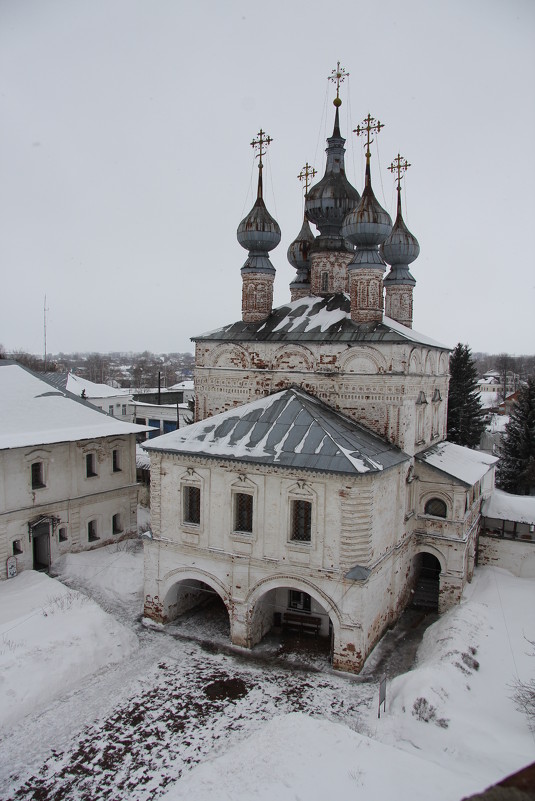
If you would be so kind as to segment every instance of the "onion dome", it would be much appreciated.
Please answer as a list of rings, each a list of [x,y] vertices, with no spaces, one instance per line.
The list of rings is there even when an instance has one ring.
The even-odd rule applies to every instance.
[[[403,283],[414,286],[416,282],[407,266],[418,257],[420,250],[419,244],[416,238],[407,228],[402,217],[401,198],[401,192],[398,185],[397,214],[396,221],[390,234],[380,248],[381,254],[385,260],[392,268],[385,280],[385,284]]]
[[[350,250],[351,248],[342,240],[341,227],[346,214],[360,202],[360,195],[346,178],[344,162],[344,144],[346,140],[340,135],[339,120],[339,106],[341,101],[337,100],[334,127],[332,136],[327,139],[328,146],[326,150],[327,158],[325,173],[322,179],[308,191],[306,198],[305,207],[307,218],[319,229],[322,242],[325,246],[339,247]]]
[[[375,197],[371,184],[371,176],[369,158],[367,160],[365,186],[360,202],[356,208],[348,213],[343,222],[342,235],[355,245],[362,248],[376,248],[386,240],[392,229],[392,221],[390,216],[380,205]],[[352,264],[357,261],[355,257]]]
[[[310,248],[314,241],[315,237],[311,230],[307,218],[305,217],[300,231],[296,239],[288,246],[287,257],[289,262],[295,269],[299,271],[310,268],[309,257]]]
[[[237,230],[237,238],[240,245],[249,251],[249,255],[242,269],[252,269],[258,271],[275,272],[267,254],[279,244],[281,237],[280,227],[274,218],[268,212],[262,197],[262,166],[260,162],[257,198],[250,212],[240,223]]]

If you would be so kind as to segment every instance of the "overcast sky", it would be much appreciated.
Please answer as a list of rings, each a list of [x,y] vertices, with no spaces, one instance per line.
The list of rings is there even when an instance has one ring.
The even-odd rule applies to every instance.
[[[394,180],[386,168],[399,151],[412,165],[405,180],[405,220],[420,242],[421,255],[410,269],[415,277],[414,328],[446,344],[468,343],[473,351],[531,353],[535,351],[535,262],[532,236],[535,222],[535,2],[531,0],[385,0],[381,2],[273,0],[269,2],[156,0],[0,0],[0,161],[0,259],[4,277],[0,299],[0,342],[7,348],[43,353],[43,304],[47,294],[47,352],[132,350],[161,352],[193,350],[189,337],[241,318],[241,268],[247,254],[236,242],[236,228],[252,204],[257,173],[250,142],[261,127],[273,137],[265,172],[265,200],[282,229],[282,243],[270,255],[276,270],[275,305],[286,303],[294,274],[285,251],[302,226],[302,188],[296,177],[307,160],[323,173],[325,137],[332,132],[334,90],[326,79],[339,61],[351,75],[342,86],[341,129],[346,139],[348,179],[362,192],[364,167],[361,142],[350,131],[369,113],[385,123],[372,159],[372,179],[377,199],[395,216]]]

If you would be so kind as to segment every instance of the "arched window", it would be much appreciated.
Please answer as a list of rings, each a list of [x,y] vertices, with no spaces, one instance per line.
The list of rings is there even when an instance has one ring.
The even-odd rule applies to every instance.
[[[447,508],[446,503],[442,500],[438,498],[433,498],[428,500],[425,506],[425,514],[431,515],[437,517],[446,518],[447,514]]]

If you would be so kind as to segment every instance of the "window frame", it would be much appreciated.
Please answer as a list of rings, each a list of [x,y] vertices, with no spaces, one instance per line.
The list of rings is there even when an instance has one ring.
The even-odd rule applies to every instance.
[[[233,491],[233,533],[237,534],[252,535],[254,530],[254,492],[244,492],[240,490]],[[239,506],[244,502],[248,508],[244,510],[243,516]],[[238,525],[246,518],[247,526]]]
[[[303,591],[292,589],[290,588],[288,592],[288,597],[287,608],[297,611],[308,613],[312,612],[312,597],[307,593]]]
[[[191,527],[200,528],[202,515],[202,489],[200,484],[184,483],[181,486],[182,525],[186,527]],[[192,497],[193,493],[197,493],[195,502],[192,504]],[[195,515],[191,514],[192,505],[195,508]]]
[[[446,501],[442,498],[435,496],[433,496],[426,501],[424,507],[424,515],[440,519],[447,519],[448,513],[448,505]],[[434,512],[429,510],[429,507],[433,504],[441,504],[441,510],[443,506],[444,514]]]
[[[124,533],[124,527],[122,524],[122,516],[120,512],[116,512],[112,517],[112,534],[115,535]]]
[[[93,478],[98,476],[97,467],[97,461],[95,452],[85,453],[85,466],[86,478]]]
[[[119,473],[123,471],[121,465],[122,461],[121,456],[122,456],[120,448],[113,448],[112,451],[112,473]]]
[[[304,498],[290,498],[290,519],[289,542],[293,544],[299,544],[310,545],[312,541],[312,531],[313,505],[312,500]],[[297,528],[302,529],[302,533],[298,532]]]
[[[87,534],[88,542],[94,542],[99,540],[100,538],[98,535],[98,522],[96,518],[93,518],[87,521]]]
[[[32,491],[40,489],[46,488],[45,463],[41,460],[36,460],[31,463],[30,468],[30,478]],[[39,468],[38,472],[39,474],[38,476],[34,476],[35,468]]]

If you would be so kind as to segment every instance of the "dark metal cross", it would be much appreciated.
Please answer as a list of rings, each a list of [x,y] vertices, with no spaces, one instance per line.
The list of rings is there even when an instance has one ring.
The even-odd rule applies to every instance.
[[[257,135],[258,138],[252,140],[251,145],[255,151],[255,157],[259,157],[259,169],[261,169],[263,165],[262,160],[263,155],[265,155],[267,151],[267,147],[273,140],[270,136],[265,133],[261,128]]]
[[[379,133],[384,126],[379,120],[375,120],[369,113],[364,121],[353,130],[358,136],[366,134],[366,157],[368,161],[371,155],[370,150],[370,145],[374,140],[369,137],[374,132]]]
[[[400,183],[403,177],[402,173],[406,171],[411,165],[407,160],[400,156],[399,152],[395,159],[394,159],[388,169],[392,174],[397,173],[395,180],[397,181],[397,186],[398,192],[400,189]]]
[[[340,83],[344,81],[345,77],[349,77],[349,73],[347,73],[343,67],[340,67],[340,63],[338,60],[337,64],[337,68],[333,70],[330,76],[328,76],[328,80],[332,81],[333,83],[336,82],[336,97],[334,101],[333,100],[335,106],[341,105],[341,101],[339,97],[339,91]]]
[[[308,194],[309,179],[312,179],[318,172],[313,168],[307,162],[303,168],[298,176],[297,176],[300,181],[305,181],[305,195]]]

